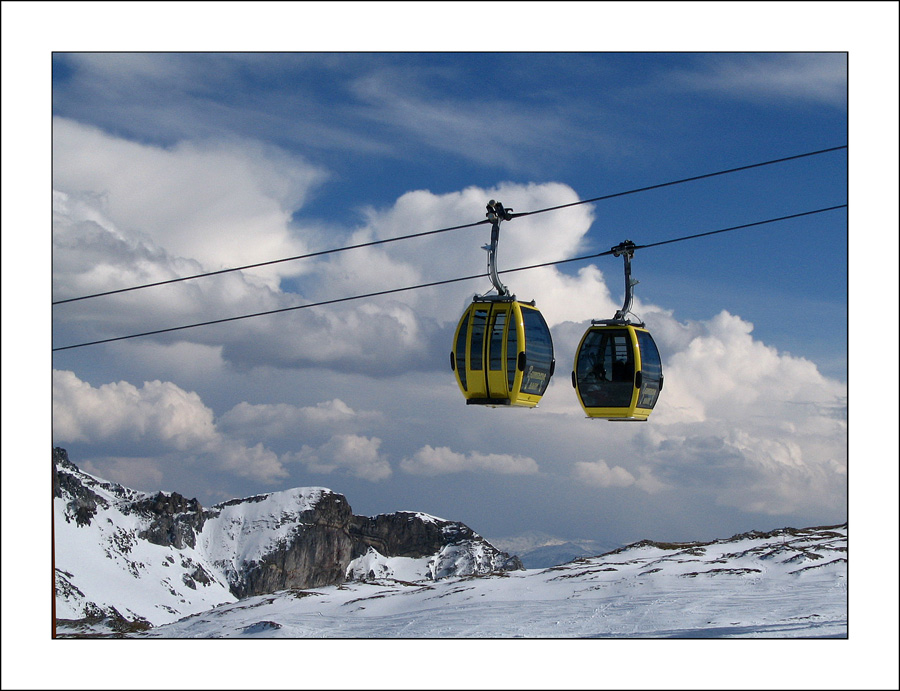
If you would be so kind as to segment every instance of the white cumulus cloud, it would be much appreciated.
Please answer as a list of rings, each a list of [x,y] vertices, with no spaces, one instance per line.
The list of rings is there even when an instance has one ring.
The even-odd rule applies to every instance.
[[[389,462],[378,450],[383,440],[354,434],[336,434],[328,441],[317,448],[305,446],[298,452],[286,455],[292,461],[304,464],[310,472],[328,474],[337,470],[365,480],[374,481],[384,480],[392,475],[392,469]]]
[[[657,331],[665,369],[665,385],[649,425],[641,431],[639,451],[641,462],[652,468],[652,476],[668,487],[703,487],[714,496],[716,503],[773,515],[801,510],[812,511],[828,505],[839,509],[845,506],[847,454],[847,386],[822,375],[811,361],[779,351],[753,337],[753,324],[725,311],[708,320],[690,324],[679,330],[670,325]]]
[[[170,382],[152,381],[146,382],[139,388],[129,382],[121,381],[102,385],[96,388],[80,380],[72,371],[55,371],[53,379],[53,407],[54,437],[57,442],[122,440],[133,442],[161,442],[175,449],[184,450],[208,443],[216,437],[213,413],[194,392],[186,392]]]
[[[219,427],[231,434],[249,438],[284,439],[292,439],[305,435],[320,434],[328,430],[347,430],[380,419],[380,415],[375,412],[357,412],[342,400],[333,399],[310,406],[298,406],[284,403],[270,404],[251,404],[247,402],[240,403],[222,415],[219,420]]]
[[[320,264],[316,296],[332,297],[336,294],[353,294],[485,273],[487,254],[481,249],[490,239],[490,224],[471,227],[337,255],[329,262]],[[351,238],[352,243],[363,243],[485,220],[485,204],[493,198],[520,211],[533,210],[575,202],[579,198],[572,188],[558,183],[524,184],[504,183],[492,188],[469,187],[461,191],[441,194],[420,190],[405,193],[389,208],[367,210],[365,223]],[[586,206],[577,206],[554,213],[526,216],[502,223],[498,253],[499,271],[572,257],[580,247],[592,221],[592,214]],[[440,322],[457,320],[464,301],[477,292],[483,293],[491,288],[490,280],[485,277],[482,281],[443,285],[439,288],[396,294],[391,299],[413,307],[427,306],[427,313]],[[538,271],[519,272],[501,277],[514,293],[526,301],[535,298],[530,293],[549,278],[559,280],[557,271],[551,268],[543,271],[543,279],[529,278]]]
[[[727,419],[748,421],[749,417],[770,416],[779,409],[779,421],[808,417],[799,405],[830,406],[839,405],[846,394],[846,387],[823,376],[812,361],[782,353],[752,337],[753,325],[737,316],[723,311],[711,319],[695,326],[701,329],[682,349],[667,353],[665,359],[665,399],[661,397],[658,412],[654,412],[655,420],[662,423],[714,419]]]
[[[213,412],[195,392],[185,391],[172,382],[150,381],[139,387],[125,381],[113,382],[95,387],[81,380],[71,371],[56,370],[53,374],[53,441],[56,446],[79,442],[89,444],[98,449],[115,449],[117,454],[104,454],[91,461],[99,474],[106,473],[124,483],[131,481],[136,485],[163,477],[167,464],[206,466],[233,475],[271,483],[287,476],[287,472],[277,454],[258,442],[251,446],[223,434],[216,426]],[[148,452],[156,452],[155,462],[139,463]]]
[[[592,485],[602,487],[627,487],[635,484],[635,478],[631,473],[621,466],[610,467],[605,461],[600,460],[593,462],[579,462],[575,464],[575,474],[578,479]]]
[[[512,475],[534,474],[538,472],[538,464],[534,459],[519,455],[472,452],[466,454],[455,452],[447,447],[434,447],[427,444],[414,454],[400,461],[401,470],[411,474],[426,475],[437,475],[470,471]]]
[[[317,228],[291,226],[291,214],[302,207],[308,191],[323,177],[320,171],[276,149],[245,141],[187,141],[168,147],[130,141],[62,117],[54,120],[54,297],[58,300],[300,254],[325,242]],[[54,308],[55,348],[259,313],[486,272],[486,253],[480,248],[489,238],[489,224],[473,228],[335,254],[322,259],[281,264],[62,305]],[[436,352],[472,294],[490,289],[488,279],[459,283],[334,305],[176,331],[179,341],[215,350],[218,362],[244,367],[270,364],[285,368],[323,367],[382,375],[434,366]],[[503,183],[493,188],[472,187],[440,195],[423,189],[407,192],[386,208],[365,210],[363,224],[355,230],[335,228],[327,243],[330,248],[484,220],[486,202],[494,198],[515,209],[527,211],[577,202],[577,192],[562,183],[525,184]],[[498,262],[501,270],[567,258],[579,250],[593,218],[587,206],[576,206],[549,214],[528,215],[503,224]],[[503,280],[524,300],[538,298],[551,325],[562,320],[596,317],[598,305],[610,303],[600,272],[589,266],[572,278],[550,267],[507,275]],[[176,336],[168,332],[139,339],[170,346]],[[281,277],[292,277],[289,290],[282,289]],[[572,302],[574,292],[586,299]]]

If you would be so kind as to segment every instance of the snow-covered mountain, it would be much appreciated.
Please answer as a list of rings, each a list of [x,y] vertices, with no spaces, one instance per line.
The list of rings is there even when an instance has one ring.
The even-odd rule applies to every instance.
[[[323,488],[300,488],[225,502],[206,509],[176,493],[142,493],[93,477],[69,462],[65,450],[54,449],[54,525],[57,635],[104,635],[170,637],[502,638],[613,637],[846,637],[847,633],[847,525],[747,533],[710,542],[668,543],[645,541],[549,568],[525,570],[517,557],[510,557],[464,525],[413,511],[366,517],[354,516],[344,496]]]
[[[206,509],[176,493],[142,493],[85,473],[69,461],[65,449],[54,449],[54,560],[56,584],[55,613],[58,635],[104,631],[126,633],[143,630],[248,597],[282,590],[342,584],[349,579],[399,578],[422,581],[524,568],[516,558],[499,551],[465,525],[417,512],[400,512],[372,517],[354,516],[344,496],[323,487],[300,488],[228,501]]]
[[[753,532],[711,542],[669,544],[643,541],[606,554],[547,569],[516,571],[480,577],[455,577],[437,581],[400,581],[388,578],[314,589],[290,590],[223,605],[147,632],[144,636],[179,638],[235,637],[280,638],[529,638],[590,637],[705,638],[839,638],[847,636],[847,524],[830,527]]]

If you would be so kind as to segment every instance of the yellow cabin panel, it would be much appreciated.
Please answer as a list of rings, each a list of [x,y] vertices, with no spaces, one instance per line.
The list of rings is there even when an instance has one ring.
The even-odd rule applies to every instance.
[[[454,334],[454,348],[451,354],[451,365],[454,370],[458,385],[468,403],[491,406],[535,407],[541,399],[552,373],[552,342],[545,322],[537,309],[525,302],[499,301],[474,301],[463,314]]]

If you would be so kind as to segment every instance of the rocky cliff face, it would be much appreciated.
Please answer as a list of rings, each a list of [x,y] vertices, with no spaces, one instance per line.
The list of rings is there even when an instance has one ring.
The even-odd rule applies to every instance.
[[[426,565],[431,578],[438,579],[454,575],[484,575],[501,571],[523,570],[524,566],[519,559],[495,548],[464,524],[413,512],[397,512],[373,517],[354,517],[351,530],[361,544],[366,545],[379,554],[389,557],[403,557],[412,559],[431,557],[430,562]],[[357,578],[366,578],[364,573]]]
[[[361,542],[375,549],[383,555],[415,558],[433,554],[441,550],[448,542],[457,542],[476,539],[476,533],[463,524],[427,519],[423,515],[411,512],[399,512],[371,517],[354,517],[351,527],[354,536]]]
[[[293,490],[231,501],[212,507],[206,511],[207,521],[199,538],[204,548],[227,578],[235,595],[240,598],[291,588],[307,588],[338,584],[344,580],[348,565],[361,549],[349,532],[353,516],[350,506],[343,496],[323,488],[299,488]]]
[[[418,576],[431,579],[486,574],[523,568],[518,559],[496,549],[467,526],[420,513],[401,512],[370,517],[355,516],[345,497],[326,488],[301,488],[233,500],[204,509],[198,501],[173,492],[142,493],[86,474],[69,461],[65,449],[53,449],[53,480],[58,619],[108,618],[120,622],[163,623],[229,601],[289,589],[304,589],[339,584],[349,579],[394,578],[392,560],[398,558],[405,564],[415,562]]]

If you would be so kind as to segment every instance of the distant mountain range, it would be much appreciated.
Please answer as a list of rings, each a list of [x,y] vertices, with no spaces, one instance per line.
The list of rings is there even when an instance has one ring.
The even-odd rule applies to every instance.
[[[847,633],[847,525],[746,533],[710,542],[662,543],[645,540],[594,556],[579,556],[565,564],[525,568],[519,558],[499,549],[463,524],[408,511],[370,517],[354,516],[344,496],[325,488],[300,488],[225,502],[206,508],[175,493],[141,493],[81,472],[59,447],[53,451],[54,475],[55,611],[57,636],[430,638],[441,637],[845,637]],[[553,561],[586,546],[533,536],[525,540],[531,559]]]
[[[526,569],[546,568],[566,563],[577,558],[602,554],[625,545],[618,543],[606,542],[585,539],[571,540],[562,539],[543,532],[530,531],[514,537],[498,538],[486,538],[497,548],[517,556],[521,561]]]

